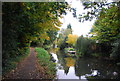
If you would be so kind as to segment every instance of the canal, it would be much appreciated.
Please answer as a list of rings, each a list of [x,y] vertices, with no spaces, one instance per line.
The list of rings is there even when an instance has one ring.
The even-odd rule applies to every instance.
[[[116,66],[116,64],[112,64],[110,61],[102,60],[94,58],[83,58],[69,57],[65,56],[64,52],[63,51],[59,51],[56,53],[51,53],[53,57],[56,61],[55,60],[56,64],[56,68],[57,70],[56,75],[56,79],[86,79],[86,80],[87,81],[87,79],[116,79],[120,79],[120,67]]]

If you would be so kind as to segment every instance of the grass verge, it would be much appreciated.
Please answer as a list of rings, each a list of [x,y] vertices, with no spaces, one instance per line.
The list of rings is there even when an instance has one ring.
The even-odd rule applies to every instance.
[[[35,48],[36,53],[37,51],[37,56],[39,64],[44,68],[46,69],[44,70],[45,74],[47,77],[47,79],[54,79],[56,74],[56,69],[55,68],[56,64],[50,61],[50,56],[47,51],[43,48]]]

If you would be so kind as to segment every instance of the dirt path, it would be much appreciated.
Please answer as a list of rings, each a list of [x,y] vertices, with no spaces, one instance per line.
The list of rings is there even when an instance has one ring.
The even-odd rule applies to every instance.
[[[34,48],[30,48],[30,53],[28,57],[27,57],[18,64],[15,70],[11,71],[7,76],[6,79],[39,79],[43,78],[44,75],[42,74],[44,74],[42,70],[43,69],[39,67],[38,64],[36,56],[35,57],[36,53],[34,52]]]

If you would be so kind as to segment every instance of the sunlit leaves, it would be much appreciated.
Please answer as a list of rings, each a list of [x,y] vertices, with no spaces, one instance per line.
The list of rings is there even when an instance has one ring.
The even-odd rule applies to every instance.
[[[69,34],[66,42],[67,43],[71,45],[75,45],[76,41],[78,36],[76,35]]]
[[[100,15],[94,24],[94,25],[91,31],[91,34],[93,34],[93,37],[91,38],[98,40],[100,40],[100,42],[111,42],[115,40],[117,39],[115,38],[117,38],[119,34],[118,31],[120,30],[118,21],[120,21],[118,18],[119,17],[118,14],[119,14],[118,11],[118,7],[117,7],[114,5],[112,6],[104,12],[102,12],[101,10]]]
[[[66,29],[61,29],[61,30],[59,34],[58,41],[58,46],[63,49],[66,47],[67,47],[67,43],[66,42],[67,39],[69,34],[72,34],[72,29],[70,24],[68,24]]]
[[[40,2],[42,3],[23,3],[21,4],[23,8],[24,14],[28,16],[29,20],[28,21],[33,25],[28,26],[34,31],[36,31],[33,33],[37,35],[32,36],[35,37],[35,36],[39,38],[41,36],[42,36],[41,39],[43,38],[44,39],[49,40],[50,37],[46,37],[47,36],[49,35],[45,35],[45,37],[43,36],[41,35],[46,34],[43,32],[46,32],[50,30],[50,29],[54,29],[58,31],[60,26],[61,26],[62,23],[60,22],[58,17],[61,17],[62,13],[65,13],[65,10],[68,9],[68,4],[66,3],[55,3],[57,2],[53,3],[46,3]]]

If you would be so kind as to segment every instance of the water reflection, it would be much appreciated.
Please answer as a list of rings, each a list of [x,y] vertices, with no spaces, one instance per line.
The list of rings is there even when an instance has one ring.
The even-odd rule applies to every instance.
[[[59,51],[57,54],[59,60],[57,64],[57,74],[56,72],[57,76],[57,79],[79,79],[79,77],[75,75],[75,67],[74,69],[75,62],[75,58],[70,57],[66,57],[64,54],[64,52]]]
[[[91,69],[89,65],[88,60],[82,59],[77,59],[75,65],[75,70],[76,76],[82,77],[80,76],[87,74],[91,74],[91,72],[92,74]],[[81,79],[81,78],[80,77],[80,79]]]
[[[57,78],[58,79],[88,79],[86,80],[93,79],[120,79],[120,67],[117,67],[114,63],[113,65],[110,61],[98,60],[100,59],[82,58],[78,58],[80,59],[73,57],[75,58],[71,57],[67,57],[65,56],[63,50],[62,52],[60,51],[56,53],[58,54],[56,55],[57,54],[53,54],[53,58],[54,56],[56,60],[57,58],[56,64],[57,62],[56,70],[57,68],[57,74],[56,72]]]

